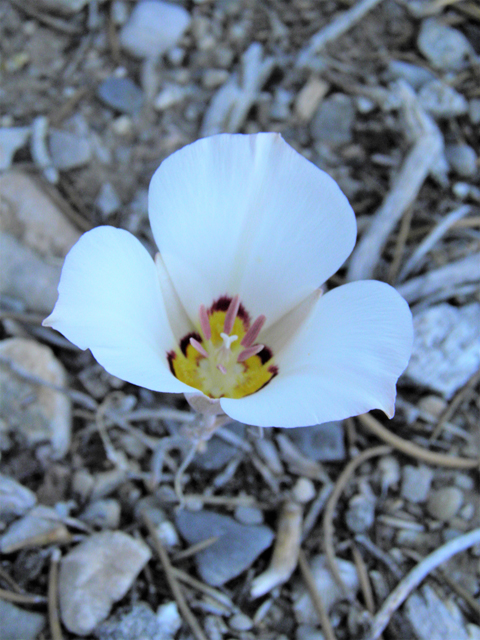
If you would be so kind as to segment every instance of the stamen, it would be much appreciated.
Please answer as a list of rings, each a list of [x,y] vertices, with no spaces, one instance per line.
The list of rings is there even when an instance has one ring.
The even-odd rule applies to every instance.
[[[264,349],[264,345],[260,344],[259,344],[252,346],[248,347],[240,353],[236,361],[240,363],[257,354]]]
[[[238,312],[240,305],[240,299],[238,295],[235,295],[232,299],[226,312],[224,324],[224,333],[229,335],[233,328],[234,322]]]
[[[234,335],[230,336],[225,333],[221,332],[220,336],[223,340],[223,346],[228,350],[230,350],[230,347],[232,343],[238,339],[238,335]]]
[[[260,332],[266,320],[266,315],[260,315],[252,324],[243,338],[240,344],[245,347],[250,347],[254,343]]]
[[[189,341],[192,346],[203,356],[206,358],[208,357],[208,353],[207,352],[201,344],[200,342],[195,339],[196,338],[191,337]]]
[[[199,311],[200,325],[203,333],[206,340],[210,340],[211,336],[211,329],[209,320],[207,312],[203,303],[200,307]]]
[[[221,373],[225,375],[227,372],[226,368],[221,364],[219,364],[218,363],[217,368]]]

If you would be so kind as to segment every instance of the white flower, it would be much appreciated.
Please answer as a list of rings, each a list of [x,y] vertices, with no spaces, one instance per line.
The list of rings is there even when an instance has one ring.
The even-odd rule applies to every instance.
[[[342,419],[378,408],[393,416],[397,379],[408,363],[412,342],[412,322],[408,305],[392,287],[376,280],[351,283],[322,294],[319,286],[337,271],[353,249],[357,232],[354,213],[335,181],[288,146],[278,134],[264,133],[253,135],[217,135],[188,145],[165,160],[153,176],[149,193],[149,219],[160,252],[154,261],[133,234],[105,225],[83,235],[65,259],[55,309],[45,322],[82,349],[88,348],[110,374],[155,391],[184,393],[196,407],[199,402],[242,422],[262,426],[295,427]]]

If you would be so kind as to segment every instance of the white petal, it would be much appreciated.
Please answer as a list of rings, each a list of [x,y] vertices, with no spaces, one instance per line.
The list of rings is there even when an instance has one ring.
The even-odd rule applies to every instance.
[[[155,264],[160,284],[161,292],[170,326],[174,335],[176,342],[180,343],[181,339],[189,333],[195,330],[194,326],[185,311],[168,273],[160,253],[157,253],[155,257]]]
[[[354,282],[337,288],[320,298],[315,309],[295,339],[276,358],[280,373],[259,392],[240,400],[222,399],[221,404],[226,414],[237,420],[260,426],[297,427],[344,419],[374,409],[382,409],[389,417],[393,416],[397,380],[406,367],[411,353],[413,334],[411,314],[407,304],[393,288],[384,283],[373,281]]]
[[[149,194],[149,213],[153,232],[169,274],[188,314],[196,319],[200,304],[208,305],[222,294],[239,295],[244,305],[253,317],[263,314],[267,316],[266,327],[276,321],[331,276],[341,265],[353,249],[356,233],[355,217],[347,200],[333,180],[290,147],[278,134],[262,133],[257,135],[223,134],[200,140],[179,150],[164,161],[152,178]]]
[[[154,262],[146,250],[136,238],[126,231],[105,226],[96,228],[82,236],[66,257],[59,285],[59,297],[53,312],[43,323],[63,333],[72,343],[83,349],[89,348],[98,362],[110,373],[131,383],[157,391],[172,392],[183,392],[192,390],[171,375],[165,354],[176,345],[167,318],[161,295],[159,282]]]

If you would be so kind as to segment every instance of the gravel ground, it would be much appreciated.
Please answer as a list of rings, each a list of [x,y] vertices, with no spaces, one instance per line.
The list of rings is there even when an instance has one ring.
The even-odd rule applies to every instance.
[[[475,1],[405,0],[200,0],[171,3],[88,0],[2,0],[0,10],[0,640],[58,640],[71,638],[180,640],[335,640],[384,638],[394,640],[474,640],[480,638],[480,501],[478,492],[480,352],[480,9]],[[183,398],[137,388],[107,374],[92,358],[40,323],[53,307],[63,257],[82,232],[104,223],[131,231],[154,253],[147,213],[147,188],[153,172],[166,156],[200,137],[220,132],[252,132],[279,131],[290,145],[337,180],[356,212],[360,238],[351,258],[327,286],[373,277],[393,284],[412,306],[416,338],[411,363],[399,382],[396,415],[389,423],[380,413],[302,430],[258,429],[236,423],[223,428],[191,462],[182,476],[183,506],[174,490],[175,476],[190,448],[184,433],[193,416]]]

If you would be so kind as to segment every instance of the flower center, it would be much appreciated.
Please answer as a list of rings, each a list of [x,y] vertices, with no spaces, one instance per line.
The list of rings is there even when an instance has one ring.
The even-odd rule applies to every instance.
[[[266,318],[262,314],[252,323],[238,296],[231,297],[224,296],[215,301],[208,311],[203,304],[199,310],[198,332],[189,333],[181,339],[178,347],[168,353],[167,357],[171,371],[178,379],[195,388],[212,398],[241,398],[256,392],[264,386],[278,373],[278,369],[272,362],[272,352],[267,346],[256,342]]]

